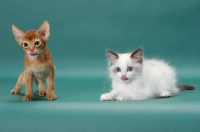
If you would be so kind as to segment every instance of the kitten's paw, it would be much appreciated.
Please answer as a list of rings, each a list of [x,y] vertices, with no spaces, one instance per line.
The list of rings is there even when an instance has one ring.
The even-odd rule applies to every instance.
[[[39,96],[45,96],[46,95],[46,91],[45,90],[41,90],[40,92],[39,90]]]
[[[12,91],[11,89],[11,94],[19,94],[21,90],[22,89],[13,89]]]
[[[33,99],[33,95],[26,95],[22,97],[22,100],[25,101],[31,101]]]
[[[160,98],[167,98],[171,96],[169,91],[165,91],[160,94]]]
[[[109,101],[113,100],[112,96],[111,96],[108,94],[102,94],[100,98],[101,101]]]
[[[117,101],[127,101],[128,99],[123,95],[118,95],[116,98]]]
[[[57,98],[57,96],[53,93],[48,93],[46,96],[48,100],[56,100]]]

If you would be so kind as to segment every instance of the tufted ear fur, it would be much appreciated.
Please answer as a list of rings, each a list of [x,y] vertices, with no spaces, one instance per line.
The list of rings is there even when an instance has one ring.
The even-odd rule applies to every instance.
[[[143,50],[140,48],[138,49],[133,53],[131,54],[131,58],[135,60],[140,63],[142,63],[142,60]]]
[[[108,50],[107,53],[109,60],[109,64],[110,66],[114,64],[113,63],[120,57],[115,53],[113,52]]]
[[[16,27],[17,26],[12,25],[12,30],[16,40],[20,45],[25,35],[25,33]]]
[[[45,39],[45,40],[49,40],[48,39],[50,35],[50,26],[47,20],[45,20],[37,31],[38,35]]]

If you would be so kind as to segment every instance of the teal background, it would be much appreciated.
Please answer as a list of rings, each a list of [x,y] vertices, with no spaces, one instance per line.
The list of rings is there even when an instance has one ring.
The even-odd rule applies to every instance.
[[[0,3],[0,96],[0,131],[18,132],[19,131],[63,131],[76,132],[83,131],[88,132],[92,131],[117,132],[148,131],[167,132],[175,131],[179,132],[188,131],[195,132],[200,131],[200,92],[198,88],[200,86],[200,61],[199,57],[200,45],[200,0],[194,0],[105,0],[58,0],[54,1],[46,0],[36,1],[16,0],[2,0]],[[107,58],[105,52],[108,49],[118,52],[131,52],[140,47],[144,48],[144,56],[147,58],[159,58],[164,60],[176,68],[178,81],[180,83],[190,83],[198,87],[193,91],[183,91],[177,96],[166,99],[157,99],[144,101],[112,102],[99,102],[100,94],[110,91],[110,81],[108,80],[107,65]],[[21,98],[24,94],[24,87],[20,95],[11,95],[10,92],[14,86],[20,73],[23,69],[23,55],[24,53],[15,40],[10,26],[13,24],[23,31],[27,31],[31,29],[38,29],[44,20],[48,20],[50,24],[50,38],[47,45],[51,50],[56,68],[56,93],[59,98],[55,101],[47,101],[45,97],[39,97],[37,94],[37,87],[34,85],[35,96],[33,101],[29,102],[22,102]]]

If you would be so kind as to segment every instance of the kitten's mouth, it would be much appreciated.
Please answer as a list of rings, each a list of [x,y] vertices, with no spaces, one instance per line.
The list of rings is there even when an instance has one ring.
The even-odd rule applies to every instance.
[[[129,79],[124,75],[122,75],[121,78],[121,80],[125,81]]]
[[[127,78],[121,78],[121,80],[125,81],[129,79]]]
[[[30,53],[31,56],[36,56],[38,54],[36,53]]]
[[[37,52],[33,51],[30,51],[29,55],[30,54],[33,58],[33,56],[37,56]]]

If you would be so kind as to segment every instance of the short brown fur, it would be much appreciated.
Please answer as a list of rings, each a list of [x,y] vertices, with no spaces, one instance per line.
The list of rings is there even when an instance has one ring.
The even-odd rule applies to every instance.
[[[49,50],[46,46],[46,43],[50,35],[49,30],[50,29],[48,21],[44,21],[43,23],[38,30],[31,30],[25,33],[13,25],[12,24],[12,29],[16,40],[18,43],[23,49],[25,51],[24,60],[25,63],[23,72],[19,75],[18,80],[15,87],[11,92],[13,94],[19,94],[23,85],[25,85],[26,89],[25,96],[21,97],[23,101],[31,101],[33,98],[33,94],[32,87],[33,81],[35,81],[38,87],[39,91],[39,96],[46,96],[48,100],[53,100],[57,99],[57,96],[55,95],[54,84],[55,67],[54,67],[52,58],[51,54]],[[46,79],[48,83],[48,87],[46,91],[45,89],[45,83]],[[36,45],[36,41],[40,41],[38,45]],[[29,46],[25,46],[25,43],[29,44],[27,45]]]

